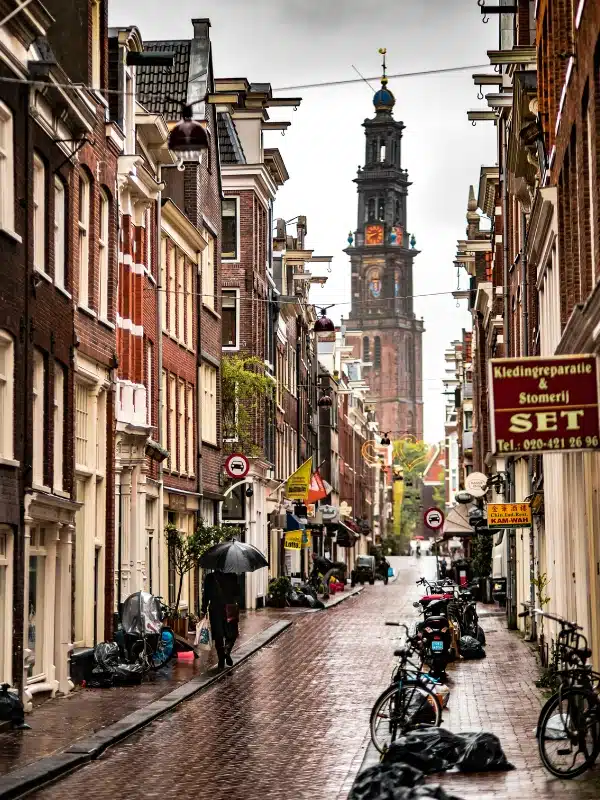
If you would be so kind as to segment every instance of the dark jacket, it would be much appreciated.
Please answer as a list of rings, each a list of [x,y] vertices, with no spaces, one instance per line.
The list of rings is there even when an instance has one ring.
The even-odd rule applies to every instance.
[[[217,571],[209,573],[205,576],[201,610],[204,615],[210,606],[211,611],[218,611],[224,613],[225,606],[229,604],[239,603],[239,584],[237,575],[230,573],[225,573]]]

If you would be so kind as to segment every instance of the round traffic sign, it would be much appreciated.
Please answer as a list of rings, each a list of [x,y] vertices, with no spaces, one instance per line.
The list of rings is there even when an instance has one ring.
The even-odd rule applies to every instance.
[[[225,460],[225,470],[230,478],[236,478],[241,479],[245,478],[248,474],[250,467],[247,457],[242,454],[232,454]]]
[[[434,506],[425,511],[424,516],[424,524],[430,529],[435,531],[442,527],[444,520],[444,515],[442,511]]]
[[[480,472],[472,472],[465,478],[465,489],[473,497],[479,498],[485,496],[487,489],[488,479],[486,475]]]

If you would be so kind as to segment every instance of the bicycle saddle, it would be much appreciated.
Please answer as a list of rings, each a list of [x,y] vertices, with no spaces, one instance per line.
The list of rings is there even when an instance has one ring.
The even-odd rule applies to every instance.
[[[394,650],[394,656],[399,657],[404,657],[408,652],[406,648],[402,648]]]

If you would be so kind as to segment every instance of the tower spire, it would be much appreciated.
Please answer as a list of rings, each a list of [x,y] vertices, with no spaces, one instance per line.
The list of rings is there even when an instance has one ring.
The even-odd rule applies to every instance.
[[[379,53],[382,57],[382,66],[381,87],[374,95],[373,101],[377,114],[391,114],[395,101],[394,95],[387,87],[388,82],[386,58],[387,48],[379,48]]]

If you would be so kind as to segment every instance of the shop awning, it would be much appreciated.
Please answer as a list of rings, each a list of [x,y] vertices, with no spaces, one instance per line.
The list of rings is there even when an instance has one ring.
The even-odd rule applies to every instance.
[[[446,540],[455,536],[460,537],[472,537],[476,532],[470,524],[468,519],[469,509],[467,505],[462,504],[458,504],[449,511],[444,523],[442,531],[442,540]]]
[[[290,512],[286,512],[286,531],[291,531],[304,530],[306,526],[300,521],[298,517]]]
[[[354,530],[341,521],[332,526],[336,531],[336,544],[341,547],[348,548],[353,547],[359,536]]]

